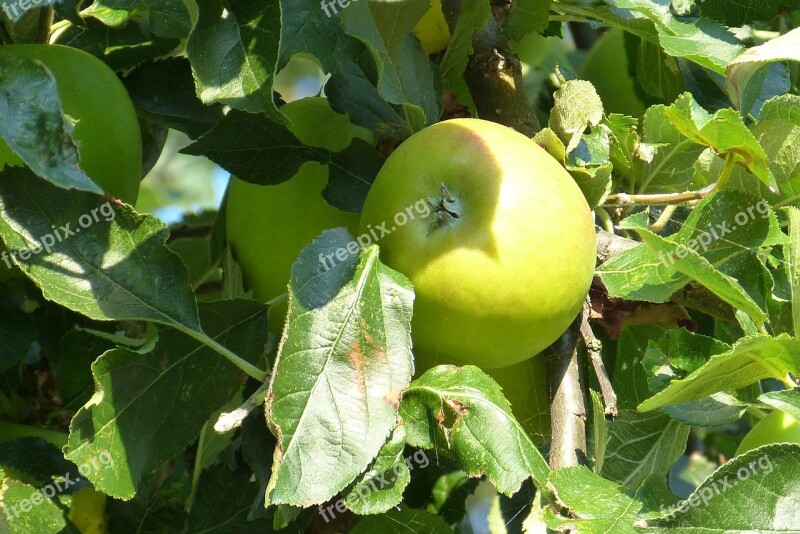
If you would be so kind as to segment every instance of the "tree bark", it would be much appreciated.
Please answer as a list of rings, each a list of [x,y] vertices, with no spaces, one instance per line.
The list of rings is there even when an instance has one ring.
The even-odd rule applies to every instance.
[[[587,453],[586,430],[586,387],[581,356],[578,352],[578,343],[580,336],[580,320],[588,312],[585,308],[576,320],[564,334],[544,352],[546,362],[551,406],[552,436],[549,459],[551,469],[558,469],[585,464]]]

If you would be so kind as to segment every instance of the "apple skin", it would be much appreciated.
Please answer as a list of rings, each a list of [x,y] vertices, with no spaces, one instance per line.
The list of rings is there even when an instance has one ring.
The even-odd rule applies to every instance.
[[[535,445],[540,445],[549,440],[551,432],[550,408],[544,355],[540,355],[510,366],[484,370],[502,387],[504,395],[511,405],[512,412],[517,420],[522,426]]]
[[[604,33],[591,49],[584,62],[580,71],[580,78],[591,82],[595,87],[607,113],[618,113],[636,117],[642,116],[646,112],[646,107],[635,91],[634,81],[628,71],[628,59],[625,47],[625,31],[619,28],[613,28]]]
[[[417,23],[413,29],[412,32],[420,41],[425,51],[428,55],[438,52],[446,48],[451,36],[449,28],[443,14],[441,0],[432,0],[430,8]]]
[[[246,286],[251,289],[256,299],[265,302],[286,293],[291,273],[291,267],[303,248],[326,229],[344,226],[355,236],[358,226],[358,215],[342,211],[329,205],[320,194],[326,185],[328,175],[326,167],[314,162],[304,164],[293,178],[281,184],[266,186],[252,184],[233,177],[228,191],[226,220],[228,241],[235,257],[243,271]],[[271,330],[281,332],[287,311],[287,304],[283,302],[269,310],[269,326]]]
[[[412,326],[413,347],[442,361],[463,365],[468,363],[486,369],[516,364],[533,356],[554,342],[576,317],[588,293],[595,266],[596,240],[592,214],[578,186],[564,168],[532,140],[506,127],[478,119],[454,119],[436,124],[408,138],[386,161],[369,192],[362,212],[361,233],[385,223],[390,233],[378,240],[382,262],[410,278],[416,293]],[[395,216],[424,199],[432,198],[435,205],[442,203],[442,183],[453,201],[446,206],[459,216],[455,218],[443,212],[425,217],[418,215],[404,225],[395,224]],[[443,224],[434,225],[441,215]]]
[[[758,447],[770,444],[779,443],[795,443],[800,444],[800,423],[787,413],[779,410],[774,410],[763,419],[757,423],[745,437],[736,452],[736,456],[742,455]]]
[[[79,162],[82,169],[91,179],[107,193],[130,204],[135,204],[142,175],[142,145],[139,124],[135,109],[126,90],[114,72],[99,59],[81,50],[61,45],[10,45],[0,47],[0,56],[11,56],[35,59],[43,64],[55,76],[63,112],[78,121],[73,130],[73,137],[79,151]],[[0,138],[0,170],[6,165],[21,165],[23,161],[13,153],[4,141]]]

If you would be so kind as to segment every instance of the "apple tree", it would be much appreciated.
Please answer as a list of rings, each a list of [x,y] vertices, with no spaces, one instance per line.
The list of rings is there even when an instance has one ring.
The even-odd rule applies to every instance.
[[[243,532],[379,533],[666,532],[800,532],[800,1],[796,0],[125,0],[0,0],[0,528],[11,533]],[[224,192],[206,209],[195,209],[212,176],[224,176]]]

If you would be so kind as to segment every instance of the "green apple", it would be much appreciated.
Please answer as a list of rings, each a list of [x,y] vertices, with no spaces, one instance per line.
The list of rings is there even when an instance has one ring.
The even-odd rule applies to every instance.
[[[800,444],[800,423],[787,413],[776,409],[756,424],[745,437],[736,452],[736,456],[739,456],[758,447],[775,443],[795,443]]]
[[[440,51],[447,47],[449,41],[451,36],[449,28],[443,14],[441,0],[432,0],[430,8],[417,23],[413,29],[412,32],[420,41],[425,51],[429,55]]]
[[[607,113],[619,113],[636,117],[641,117],[647,108],[636,93],[634,81],[628,71],[628,59],[625,47],[625,31],[619,28],[613,28],[605,33],[592,48],[586,58],[580,71],[580,78],[591,82],[595,87]]]
[[[512,413],[535,444],[539,445],[548,440],[550,435],[550,415],[549,394],[547,385],[546,368],[544,356],[539,355],[511,366],[484,370],[502,387],[505,398],[511,403]]]
[[[72,495],[68,517],[70,521],[78,530],[82,534],[108,534],[109,530],[108,523],[109,518],[106,508],[108,497],[104,494],[92,488],[82,488]]]
[[[476,365],[484,369],[507,366],[529,359],[555,341],[576,317],[588,293],[595,265],[596,243],[593,216],[578,186],[564,168],[532,140],[507,127],[477,119],[455,119],[434,124],[409,138],[387,159],[369,192],[362,214],[361,233],[380,227],[378,244],[383,262],[410,278],[416,293],[411,333],[415,348],[443,362]],[[427,217],[419,207],[426,202],[432,206]]]
[[[227,237],[235,257],[243,270],[246,286],[251,289],[256,299],[266,302],[287,292],[292,266],[302,249],[326,229],[344,226],[355,236],[358,226],[358,215],[342,211],[328,204],[321,195],[328,178],[327,168],[317,163],[305,163],[292,179],[281,184],[269,186],[255,185],[233,177],[229,188],[227,202]],[[288,307],[285,302],[271,309],[269,315],[270,330],[281,331]]]
[[[340,210],[328,204],[320,194],[327,184],[328,168],[313,161],[302,165],[294,177],[288,181],[277,185],[256,185],[232,177],[227,197],[226,210],[227,239],[243,271],[246,284],[256,299],[267,302],[287,292],[292,265],[303,248],[326,229],[344,226],[355,236],[358,229],[358,215]],[[371,141],[371,132],[350,123],[347,117],[332,110],[326,98],[318,97],[299,100],[283,106],[281,110],[290,122],[290,130],[303,144],[338,151],[348,146],[354,138]],[[272,331],[281,331],[288,307],[285,302],[270,309],[269,326]]]
[[[73,136],[79,152],[79,163],[82,170],[107,193],[130,204],[136,203],[142,172],[142,148],[139,124],[134,107],[125,88],[114,72],[99,59],[81,50],[61,45],[12,45],[0,47],[0,57],[16,57],[33,59],[44,65],[54,76],[63,111],[75,121]],[[22,160],[15,155],[4,141],[0,138],[0,170],[6,165],[22,165]]]

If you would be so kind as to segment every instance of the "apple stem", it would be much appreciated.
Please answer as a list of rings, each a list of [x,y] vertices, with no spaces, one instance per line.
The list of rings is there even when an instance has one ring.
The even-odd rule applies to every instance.
[[[429,203],[434,211],[434,218],[430,225],[427,236],[430,236],[433,231],[461,217],[460,209],[460,205],[457,199],[452,196],[444,183],[441,183],[441,198],[437,199],[433,198],[429,198]]]

